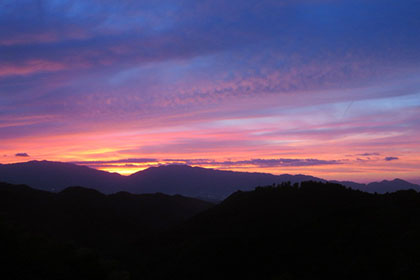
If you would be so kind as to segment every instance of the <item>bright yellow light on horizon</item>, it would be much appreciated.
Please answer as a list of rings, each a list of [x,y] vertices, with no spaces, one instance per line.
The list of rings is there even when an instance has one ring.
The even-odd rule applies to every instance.
[[[121,175],[128,176],[137,172],[140,171],[144,170],[150,167],[151,166],[138,166],[132,167],[120,166],[116,166],[114,167],[106,167],[100,168],[102,167],[97,167],[96,169],[109,172],[112,173],[118,173]]]

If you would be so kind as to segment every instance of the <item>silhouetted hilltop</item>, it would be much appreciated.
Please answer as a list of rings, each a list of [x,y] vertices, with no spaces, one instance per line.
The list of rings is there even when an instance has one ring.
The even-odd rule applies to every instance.
[[[395,192],[399,190],[407,190],[412,189],[420,192],[420,186],[416,184],[413,184],[401,179],[396,178],[396,179],[390,181],[388,180],[384,180],[380,182],[374,182],[366,184],[352,182],[350,181],[329,181],[333,183],[338,183],[356,190],[359,190],[371,193],[378,193],[383,194],[389,192]]]
[[[289,181],[293,183],[311,180],[313,181],[326,182],[326,180],[306,175],[275,175],[264,173],[257,173],[226,171],[181,165],[171,165],[152,167],[126,177],[115,173],[110,173],[68,163],[41,161],[32,161],[24,163],[0,165],[0,181],[18,184],[26,184],[38,189],[58,192],[70,186],[85,186],[107,194],[122,191],[133,193],[153,193],[160,192],[168,194],[179,194],[192,197],[198,197],[211,201],[222,200],[232,193],[238,190],[252,190],[255,186],[276,184]],[[330,181],[353,188],[373,193],[384,193],[404,189],[411,189],[420,190],[420,186],[398,179],[391,181],[385,181],[367,184],[351,182]]]
[[[84,246],[93,247],[100,247],[104,244],[112,244],[116,246],[129,243],[136,239],[151,233],[157,232],[179,223],[196,214],[214,205],[200,200],[179,196],[172,196],[161,194],[153,194],[137,195],[126,193],[118,193],[111,195],[105,195],[95,190],[79,187],[70,187],[58,193],[54,193],[32,189],[26,186],[20,186],[0,183],[0,217],[13,224],[22,225],[28,230],[49,236],[67,240],[73,240]]]
[[[395,192],[399,190],[405,190],[412,189],[418,191],[420,191],[420,186],[397,178],[398,179],[391,180],[393,181],[384,180],[380,182],[374,182],[367,184],[367,189],[371,192],[383,193],[390,192]]]
[[[256,173],[242,172],[226,171],[197,167],[193,167],[186,165],[165,165],[167,166],[152,167],[129,176],[130,187],[133,188],[131,192],[147,193],[157,189],[160,192],[171,194],[177,193],[190,196],[223,199],[235,191],[240,190],[251,190],[258,185],[264,185],[288,181],[293,182],[299,182],[307,180],[322,180],[311,176],[299,175],[275,175],[264,173]]]

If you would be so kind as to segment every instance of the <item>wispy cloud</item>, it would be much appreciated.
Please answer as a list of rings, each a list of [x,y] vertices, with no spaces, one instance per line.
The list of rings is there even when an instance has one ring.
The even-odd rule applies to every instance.
[[[201,164],[217,165],[232,166],[253,165],[259,167],[289,167],[293,166],[294,167],[308,166],[331,165],[336,165],[342,163],[338,160],[330,160],[308,159],[304,159],[282,158],[276,159],[255,159],[236,161],[210,162]]]
[[[101,166],[99,165],[122,164],[144,163],[159,164],[167,164],[180,163],[189,165],[218,166],[240,166],[251,165],[264,168],[265,167],[287,167],[294,166],[292,167],[307,166],[332,165],[342,164],[340,160],[330,160],[308,159],[277,158],[279,159],[256,159],[232,161],[219,161],[208,159],[164,159],[160,160],[156,159],[126,159],[106,161],[87,161],[71,162],[77,164],[90,165]]]
[[[374,152],[372,153],[368,153],[356,154],[356,156],[377,156],[381,154],[379,153]]]

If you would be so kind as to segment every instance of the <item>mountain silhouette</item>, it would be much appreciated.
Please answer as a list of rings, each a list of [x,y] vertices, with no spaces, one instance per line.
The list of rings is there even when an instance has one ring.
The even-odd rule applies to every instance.
[[[165,165],[157,167],[151,167],[128,176],[123,176],[116,173],[111,173],[73,164],[67,163],[44,161],[29,161],[31,162],[0,165],[0,181],[16,184],[26,184],[38,189],[58,192],[70,186],[80,185],[94,189],[107,194],[123,191],[137,194],[161,192],[168,194],[179,194],[192,197],[197,197],[211,201],[218,201],[222,200],[237,190],[251,190],[256,186],[261,186],[289,182],[293,183],[305,181],[313,181],[326,182],[326,180],[306,175],[276,175],[265,173],[257,173],[226,171],[181,165]],[[406,189],[414,189],[420,191],[420,186],[398,179],[390,181],[384,181],[367,184],[363,184],[346,181],[330,181],[356,189],[373,193],[383,193]]]
[[[29,162],[10,164],[6,164],[0,165],[0,181],[15,184],[25,184],[38,189],[49,191],[60,191],[70,186],[84,186],[98,190],[105,193],[112,193],[122,189],[122,185],[126,178],[116,173],[111,173],[94,169],[87,167],[68,163],[45,161],[29,161]]]
[[[395,192],[399,190],[404,190],[413,189],[417,191],[420,191],[420,186],[415,184],[410,183],[401,179],[395,178],[397,179],[391,180],[393,181],[384,180],[380,182],[374,182],[367,184],[367,189],[371,192],[383,193],[388,192]]]
[[[256,173],[225,171],[180,165],[170,165],[155,167],[151,167],[128,176],[122,176],[116,173],[111,173],[69,163],[42,161],[29,161],[31,162],[0,165],[0,181],[16,184],[25,184],[38,189],[49,191],[60,191],[70,186],[80,185],[94,189],[104,193],[114,193],[120,191],[126,191],[137,194],[162,192],[168,194],[179,194],[187,196],[209,199],[221,200],[237,190],[251,190],[256,186],[284,182],[284,181],[299,182],[307,180],[322,180],[311,176],[299,175],[275,175],[264,173]]]
[[[275,175],[264,173],[254,173],[244,172],[224,171],[184,165],[165,165],[167,166],[152,167],[129,176],[130,187],[133,187],[128,191],[135,192],[152,192],[156,189],[163,193],[174,194],[178,193],[189,196],[207,198],[222,199],[234,192],[238,190],[251,190],[260,185],[264,185],[289,181],[293,183],[310,180],[322,180],[311,176],[299,175]]]
[[[390,180],[385,180],[378,182],[372,182],[367,184],[357,183],[349,181],[335,181],[333,180],[329,182],[341,184],[352,189],[359,190],[371,193],[378,193],[383,194],[389,192],[395,192],[399,190],[407,190],[412,189],[420,192],[420,185],[414,184],[401,179],[396,178],[396,179],[389,181]]]

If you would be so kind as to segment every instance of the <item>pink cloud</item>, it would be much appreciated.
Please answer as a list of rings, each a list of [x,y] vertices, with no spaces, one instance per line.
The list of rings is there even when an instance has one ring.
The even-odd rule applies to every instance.
[[[45,60],[33,59],[20,64],[12,64],[12,63],[0,65],[0,76],[7,76],[20,75],[24,76],[42,72],[54,72],[63,70],[67,68],[66,65],[59,62],[49,61]]]

